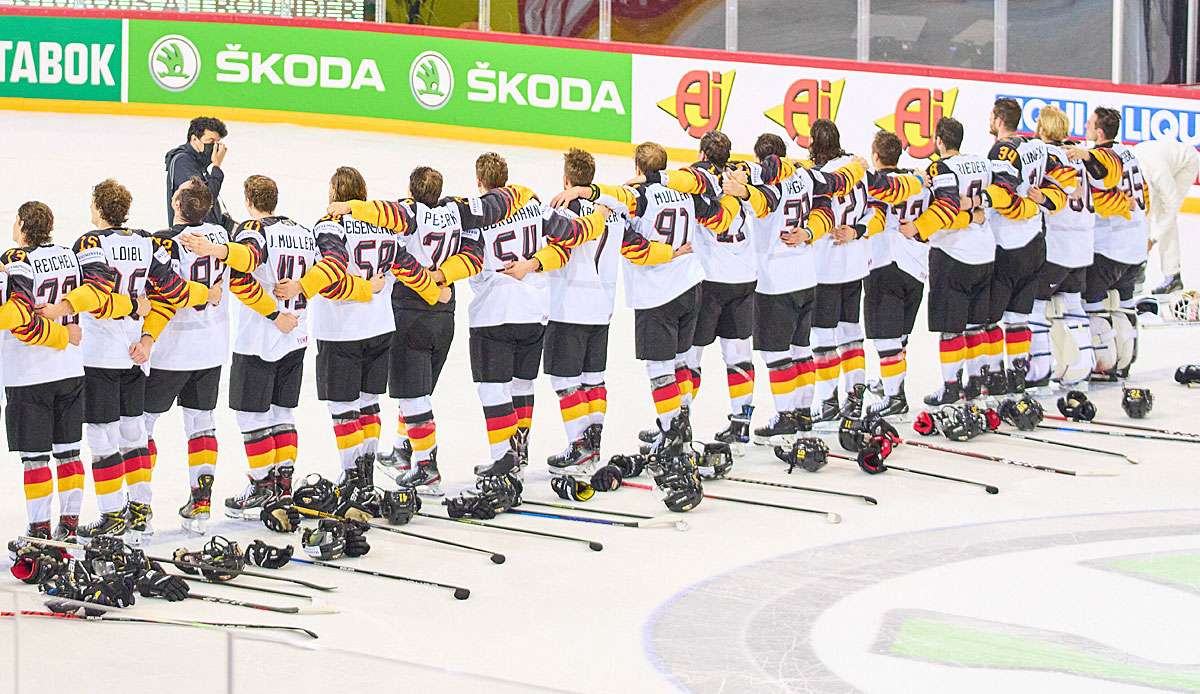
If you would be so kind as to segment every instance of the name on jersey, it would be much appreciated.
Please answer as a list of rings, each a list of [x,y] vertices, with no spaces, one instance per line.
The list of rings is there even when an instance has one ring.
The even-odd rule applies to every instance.
[[[111,255],[113,261],[144,262],[144,257],[141,246],[115,245],[111,250]]]
[[[689,200],[689,195],[664,187],[654,191],[652,195],[652,201],[658,205],[664,205],[675,202],[683,202]]]
[[[1021,160],[1023,165],[1029,165],[1045,158],[1046,154],[1045,147],[1040,141],[1032,141],[1025,143],[1030,146],[1021,155]]]
[[[956,159],[952,161],[947,161],[947,164],[957,171],[960,175],[979,174],[983,174],[989,171],[989,163],[979,159],[972,158],[968,159]]]
[[[456,224],[456,219],[455,215],[445,208],[425,208],[418,223],[422,226],[431,226],[443,229],[452,227]]]
[[[76,266],[73,257],[62,254],[45,257],[40,257],[33,260],[32,264],[35,272],[45,274],[61,270],[75,270]]]
[[[485,228],[484,231],[488,231],[496,229],[518,222],[531,220],[540,218],[542,215],[542,209],[540,205],[536,204],[529,204],[524,207],[508,218],[503,221]]]
[[[315,238],[310,235],[305,235],[301,236],[288,234],[289,235],[273,235],[267,239],[269,248],[278,248],[288,250],[315,251],[317,248]]]
[[[347,215],[343,217],[342,225],[344,230],[347,235],[371,235],[381,233],[380,228],[365,222],[357,220]]]
[[[782,182],[781,187],[784,195],[801,195],[806,192],[805,188],[799,176],[793,176]]]

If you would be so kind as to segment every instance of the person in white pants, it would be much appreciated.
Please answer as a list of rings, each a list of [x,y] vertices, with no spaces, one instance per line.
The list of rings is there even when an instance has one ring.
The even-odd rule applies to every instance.
[[[1149,213],[1151,248],[1157,244],[1164,281],[1154,290],[1153,294],[1165,294],[1183,289],[1178,232],[1178,213],[1200,169],[1200,159],[1195,148],[1187,144],[1171,140],[1153,140],[1135,144],[1134,151],[1152,191]]]

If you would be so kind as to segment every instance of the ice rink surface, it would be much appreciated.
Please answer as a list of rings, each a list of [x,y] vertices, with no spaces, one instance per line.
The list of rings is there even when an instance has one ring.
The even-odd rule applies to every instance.
[[[845,521],[829,525],[821,516],[708,500],[685,517],[692,529],[633,529],[510,516],[497,522],[602,541],[605,549],[419,519],[408,528],[506,553],[507,563],[494,566],[487,557],[375,531],[370,555],[344,563],[469,586],[469,601],[420,586],[293,564],[283,574],[339,586],[323,598],[339,615],[289,616],[193,601],[170,604],[141,598],[128,615],[301,625],[319,632],[320,641],[260,636],[229,641],[225,632],[172,627],[0,619],[0,692],[217,692],[233,680],[236,691],[342,692],[358,691],[801,692],[1121,692],[1200,689],[1200,446],[1051,432],[1046,437],[1130,453],[1141,463],[991,436],[954,446],[1077,470],[1118,473],[1110,477],[1069,477],[901,446],[888,462],[996,484],[998,496],[972,486],[896,472],[867,477],[853,463],[833,461],[817,474],[787,474],[768,449],[753,449],[734,466],[739,476],[869,494],[880,504],[726,481],[705,484],[708,492],[839,512]],[[117,177],[135,194],[131,224],[152,230],[165,226],[163,153],[180,142],[187,124],[176,120],[0,112],[0,219],[6,232],[21,201],[42,199],[56,212],[56,241],[68,245],[88,227],[89,189],[102,178]],[[430,164],[444,173],[447,194],[473,194],[476,144],[269,124],[231,123],[223,200],[236,218],[242,216],[241,181],[249,174],[271,175],[281,186],[279,213],[310,224],[324,213],[329,175],[341,164],[360,168],[374,197],[403,197],[411,168]],[[471,468],[486,457],[486,437],[467,362],[465,288],[454,347],[434,398],[442,472],[452,493],[471,483]],[[1197,359],[1198,328],[1166,327],[1145,331],[1133,376],[1156,396],[1148,425],[1200,431],[1195,412],[1200,394],[1172,383],[1175,366]],[[632,314],[619,299],[610,342],[605,456],[636,450],[634,432],[653,421],[645,374],[632,355]],[[185,445],[178,409],[158,421],[154,555],[202,545],[177,529],[175,510],[187,496]],[[297,473],[336,476],[338,468],[327,410],[316,398],[310,367],[297,417],[301,440]],[[543,461],[565,443],[555,397],[544,378],[539,383],[526,498],[556,502]],[[529,185],[547,199],[561,187],[559,152],[503,146],[513,182]],[[692,415],[697,437],[706,439],[724,426],[728,400],[718,348],[705,354],[704,384]],[[218,410],[220,450],[214,507],[244,485],[245,458],[231,411]],[[936,340],[921,328],[910,344],[907,392],[913,404],[936,385]],[[12,455],[0,482],[0,524],[6,541],[26,525],[18,464]],[[653,514],[666,511],[653,492],[625,489],[587,502],[598,508]],[[38,609],[34,591],[7,576],[8,558],[1,557],[0,609]],[[242,542],[288,540],[257,525],[215,517],[211,530]],[[599,156],[597,181],[620,182],[633,173],[628,158]],[[1184,218],[1185,278],[1200,268],[1196,218]],[[1118,387],[1092,390],[1102,418],[1124,421]],[[298,601],[223,587],[194,586],[196,592],[287,605]],[[759,364],[757,426],[771,411],[764,366]],[[384,405],[384,446],[395,426],[395,406]],[[83,520],[96,517],[89,474]]]

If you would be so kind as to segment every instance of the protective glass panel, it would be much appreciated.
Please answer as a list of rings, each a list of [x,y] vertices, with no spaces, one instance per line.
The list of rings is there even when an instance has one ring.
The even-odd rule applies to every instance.
[[[479,0],[387,0],[387,22],[455,28],[476,29],[478,26]],[[367,0],[369,18],[374,18],[374,0]],[[492,2],[493,16],[495,18],[497,2]]]
[[[1052,2],[1009,2],[1008,9],[1007,67],[1008,71],[1105,79],[1111,76],[1112,0],[1057,0]]]
[[[993,69],[993,0],[872,0],[870,23],[870,56],[871,60],[980,69]]]
[[[831,3],[824,0],[739,0],[738,33],[738,49],[743,50],[772,53],[796,54],[848,59],[856,58],[857,2],[841,2]]]

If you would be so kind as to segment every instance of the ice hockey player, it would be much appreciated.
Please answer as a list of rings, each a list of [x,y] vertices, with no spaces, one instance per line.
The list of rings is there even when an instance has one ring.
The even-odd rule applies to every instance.
[[[332,233],[323,233],[319,239],[313,231],[276,212],[279,190],[271,178],[252,174],[242,185],[250,219],[237,226],[230,243],[216,244],[197,234],[180,235],[177,240],[197,256],[218,258],[229,267],[228,288],[238,299],[229,386],[229,407],[234,410],[247,455],[249,483],[241,494],[225,499],[225,513],[228,517],[258,520],[262,509],[273,503],[290,503],[292,479],[297,453],[297,434],[293,418],[303,379],[304,352],[308,341],[307,310],[309,301],[318,294],[336,300],[368,301],[373,293],[370,282],[346,274],[347,255],[343,239]],[[285,298],[274,295],[278,288]]]
[[[551,472],[590,474],[599,458],[607,400],[605,384],[609,329],[616,294],[617,274],[627,223],[623,216],[613,212],[607,217],[605,229],[600,238],[574,249],[565,265],[559,270],[548,274],[549,310],[545,336],[543,365],[557,396],[568,443],[562,452],[546,459]],[[591,187],[595,173],[595,161],[591,153],[573,147],[564,156],[563,179],[564,189],[578,186]],[[557,210],[573,219],[594,212],[594,203],[578,198]],[[671,250],[659,241],[656,257],[671,257]]]
[[[104,535],[122,536],[128,531],[130,544],[139,544],[152,535],[151,482],[152,469],[143,417],[148,362],[154,342],[153,330],[132,316],[145,317],[151,304],[163,304],[175,310],[204,304],[209,298],[208,286],[181,278],[171,267],[169,254],[156,246],[148,233],[125,226],[133,199],[127,188],[109,178],[92,189],[91,214],[95,230],[83,234],[73,245],[83,283],[43,310],[45,316],[52,319],[82,313],[82,330],[87,336],[82,345],[84,369],[84,414],[100,519],[77,530],[84,539]]]
[[[178,243],[177,236],[185,233],[203,236],[213,243],[227,243],[229,235],[223,226],[205,220],[212,205],[212,193],[198,176],[177,188],[172,200],[175,217],[171,227],[154,235],[155,246],[169,256],[172,269],[178,274],[209,288],[209,302],[175,312],[170,306],[155,305],[145,320],[145,331],[158,337],[147,378],[144,424],[147,434],[151,468],[156,464],[157,454],[154,431],[156,421],[177,402],[182,410],[188,462],[189,500],[178,509],[183,527],[193,533],[203,534],[211,511],[211,496],[218,450],[215,415],[222,367],[229,355],[229,324],[227,304],[221,300],[225,271],[223,264],[215,258],[199,257]]]
[[[929,207],[933,193],[913,180],[912,196],[899,202],[890,202],[871,195],[869,203],[884,215],[884,229],[869,238],[871,269],[864,283],[864,320],[867,338],[872,340],[879,355],[880,382],[882,399],[869,407],[871,415],[884,417],[905,415],[909,410],[904,385],[907,369],[907,346],[924,293],[924,285],[928,275],[928,245],[900,234],[900,225],[916,220]],[[893,133],[878,130],[872,142],[871,155],[875,175],[896,179],[912,177],[897,167],[903,148],[900,139]]]
[[[398,468],[397,483],[414,486],[423,495],[442,496],[440,471],[437,464],[436,423],[432,409],[432,396],[454,337],[455,283],[481,272],[484,252],[479,229],[509,217],[534,196],[531,190],[519,186],[509,186],[473,198],[442,197],[443,177],[437,170],[424,166],[413,168],[409,180],[409,198],[399,202],[353,200],[333,203],[329,209],[331,214],[352,214],[355,219],[393,230],[404,237],[404,246],[398,247],[398,261],[392,272],[399,281],[392,290],[392,306],[396,328],[390,349],[389,395],[399,401],[397,436],[391,454],[380,456],[381,463]],[[410,264],[399,250],[408,248],[414,257]]]
[[[340,302],[318,294],[311,298],[311,336],[317,341],[316,374],[318,400],[325,402],[330,413],[343,482],[353,487],[373,487],[373,471],[381,427],[379,398],[387,388],[390,346],[395,328],[394,316],[391,308],[392,270],[404,241],[393,232],[344,214],[327,214],[312,228],[320,244],[323,235],[339,239],[348,252],[347,274],[364,282],[374,281],[373,289],[378,288],[365,303]],[[367,199],[367,184],[358,169],[344,166],[336,169],[329,183],[329,203]]]
[[[990,291],[990,310],[986,336],[989,369],[988,392],[991,396],[1024,392],[1028,369],[1031,335],[1029,319],[1033,310],[1039,274],[1046,259],[1046,246],[1042,210],[1057,211],[1065,204],[1066,195],[1047,175],[1047,150],[1042,140],[1015,135],[1021,116],[1021,106],[1011,97],[995,100],[989,123],[989,131],[996,139],[989,153],[992,175],[991,185],[984,187],[983,196],[987,203],[989,220],[997,245]],[[1000,346],[1002,340],[1009,360],[1006,372]],[[1034,386],[1045,385],[1040,378]],[[1004,325],[1003,338],[1000,327],[1001,320]]]
[[[59,508],[58,522],[52,537],[64,541],[75,537],[84,484],[80,456],[83,409],[83,363],[79,344],[81,333],[75,317],[53,322],[35,313],[35,287],[42,288],[41,300],[53,300],[80,284],[80,270],[72,250],[52,244],[53,215],[48,205],[32,200],[19,206],[13,228],[13,240],[17,246],[0,256],[5,273],[0,273],[0,299],[0,331],[0,359],[5,365],[3,382],[8,398],[6,421],[8,446],[21,460],[28,524],[26,536],[51,538],[50,520],[56,476]]]
[[[962,209],[962,199],[975,199],[991,182],[991,167],[986,158],[959,152],[965,131],[958,120],[946,117],[939,120],[935,128],[935,144],[939,157],[928,166],[932,197],[926,210],[915,219],[899,225],[902,236],[929,241],[928,329],[940,334],[939,351],[943,386],[923,400],[930,406],[956,403],[963,398],[962,375],[964,371],[978,384],[984,379],[984,326],[988,319],[991,274],[996,245],[982,208]],[[967,364],[968,349],[972,357]]]
[[[1067,195],[1066,203],[1058,213],[1045,215],[1046,260],[1040,272],[1031,322],[1030,370],[1026,377],[1026,386],[1036,388],[1051,379],[1072,390],[1089,376],[1095,364],[1088,319],[1081,302],[1087,268],[1093,261],[1093,231],[1096,216],[1086,170],[1082,162],[1069,160],[1066,154],[1070,124],[1066,114],[1054,106],[1045,106],[1040,110],[1037,121],[1037,136],[1047,144],[1047,173]],[[1056,333],[1051,329],[1056,319],[1064,329]]]
[[[1096,144],[1090,149],[1075,147],[1067,149],[1068,158],[1085,163],[1093,189],[1093,203],[1096,210],[1094,257],[1085,279],[1084,307],[1089,317],[1096,362],[1092,380],[1113,381],[1127,377],[1130,366],[1136,357],[1137,337],[1136,303],[1133,295],[1141,265],[1147,258],[1148,233],[1146,215],[1151,193],[1141,171],[1133,149],[1116,140],[1120,131],[1121,115],[1117,110],[1097,106],[1085,125],[1086,138]]]

